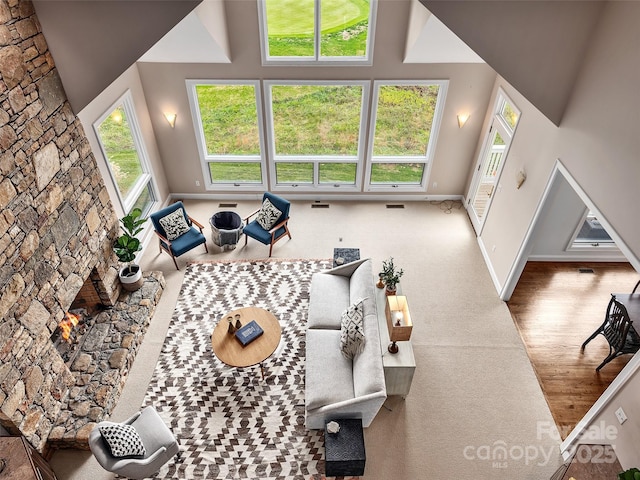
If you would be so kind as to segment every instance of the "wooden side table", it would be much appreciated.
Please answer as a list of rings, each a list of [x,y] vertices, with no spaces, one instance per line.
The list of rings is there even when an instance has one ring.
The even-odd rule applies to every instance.
[[[49,465],[39,454],[23,437],[15,436],[9,437],[0,437],[0,458],[6,462],[5,468],[0,473],[0,479],[5,480],[57,480],[55,474]]]
[[[381,349],[383,361],[384,372],[387,395],[399,395],[404,398],[409,394],[416,365],[411,340],[407,341],[397,342],[398,348],[398,353],[394,354],[389,353],[388,348],[390,341],[385,312],[385,293],[384,289],[376,289],[376,299]]]
[[[259,364],[263,379],[264,375],[263,362],[272,355],[278,346],[281,338],[281,329],[278,319],[270,312],[260,307],[244,307],[228,313],[219,320],[213,331],[211,339],[213,353],[224,363],[230,366],[242,368]],[[245,325],[252,320],[256,321],[264,331],[262,335],[244,347],[236,338],[228,333],[228,324],[226,320],[229,316],[233,318],[236,314],[240,315],[241,323]]]

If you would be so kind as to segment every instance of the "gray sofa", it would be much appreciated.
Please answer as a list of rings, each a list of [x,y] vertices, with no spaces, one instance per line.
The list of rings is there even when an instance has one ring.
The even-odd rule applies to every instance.
[[[310,429],[323,429],[326,420],[336,418],[362,418],[363,426],[368,427],[386,399],[386,392],[378,326],[374,279],[371,259],[364,259],[313,275],[310,290],[310,300],[306,338],[306,362],[305,395],[306,427]],[[364,350],[351,360],[342,355],[340,345],[342,311],[359,299],[364,299],[364,329],[365,341]]]

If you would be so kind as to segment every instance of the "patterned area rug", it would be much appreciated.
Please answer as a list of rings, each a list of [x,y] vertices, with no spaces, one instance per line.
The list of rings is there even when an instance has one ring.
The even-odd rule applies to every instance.
[[[179,439],[182,462],[171,461],[153,478],[162,479],[220,479],[259,478],[284,480],[322,479],[324,470],[323,435],[321,431],[306,429],[304,425],[304,384],[305,334],[311,274],[331,267],[331,260],[269,260],[259,261],[196,263],[188,265],[180,294],[160,357],[144,401],[144,405],[153,405]],[[282,339],[274,354],[264,362],[265,378],[261,377],[259,366],[241,369],[228,367],[215,357],[211,349],[211,333],[218,320],[228,312],[243,306],[257,306],[270,310],[279,319],[282,329]]]

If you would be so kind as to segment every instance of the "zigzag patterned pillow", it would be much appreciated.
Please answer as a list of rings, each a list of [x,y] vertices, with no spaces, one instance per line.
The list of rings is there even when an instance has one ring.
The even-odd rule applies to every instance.
[[[190,230],[190,226],[186,222],[182,209],[179,209],[159,219],[160,224],[166,232],[166,238],[170,241],[174,240]]]
[[[264,201],[260,211],[257,216],[256,220],[264,230],[270,230],[275,224],[282,214],[282,212],[270,202],[268,198],[264,200]]]
[[[139,456],[145,455],[146,451],[141,439],[135,428],[131,425],[114,424],[99,427],[100,433],[109,446],[111,453],[114,457]]]
[[[358,300],[347,308],[342,314],[341,321],[341,331],[340,346],[343,356],[349,359],[353,359],[355,355],[363,351],[365,343],[365,339],[363,321],[364,323],[363,300]]]

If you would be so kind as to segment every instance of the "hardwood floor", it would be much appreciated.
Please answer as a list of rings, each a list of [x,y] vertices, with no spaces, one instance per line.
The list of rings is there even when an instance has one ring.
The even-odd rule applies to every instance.
[[[599,373],[594,370],[609,353],[607,341],[600,335],[590,342],[583,353],[579,352],[581,345],[602,322],[611,293],[630,293],[640,276],[628,263],[576,263],[528,262],[510,301],[507,304],[525,345],[552,414],[564,440],[630,359],[632,355],[624,355],[607,364]],[[581,273],[580,269],[591,269],[592,273]]]

